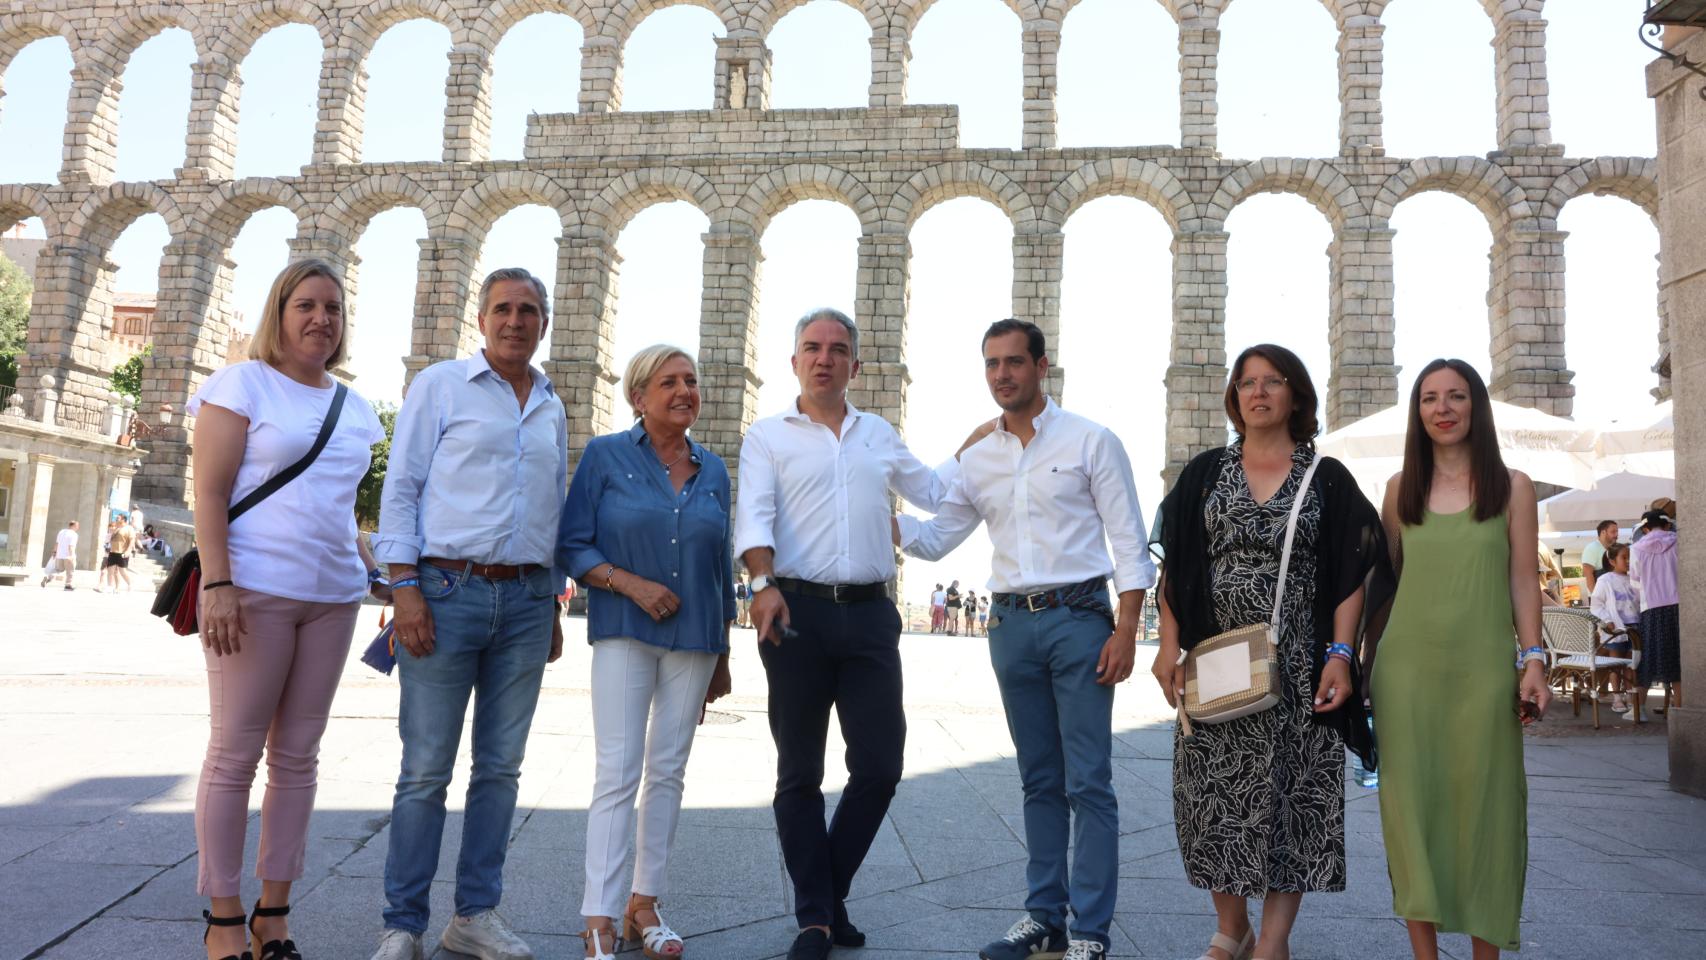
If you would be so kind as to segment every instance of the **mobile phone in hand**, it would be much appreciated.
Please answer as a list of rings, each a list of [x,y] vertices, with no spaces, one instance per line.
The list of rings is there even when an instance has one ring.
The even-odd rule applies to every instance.
[[[1537,702],[1519,699],[1517,712],[1521,723],[1525,726],[1532,723],[1540,722],[1542,718]]]

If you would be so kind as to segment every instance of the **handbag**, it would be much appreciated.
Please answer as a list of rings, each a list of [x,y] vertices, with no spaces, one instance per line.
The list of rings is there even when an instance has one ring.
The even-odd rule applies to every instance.
[[[199,628],[197,620],[201,572],[198,549],[192,547],[178,557],[166,579],[158,590],[150,611],[152,615],[166,619],[177,635],[184,636],[197,633]],[[304,472],[318,457],[328,442],[340,416],[348,390],[346,385],[338,383],[326,415],[313,445],[304,456],[269,479],[229,509],[227,517],[228,525]]]
[[[1179,706],[1184,733],[1190,737],[1190,721],[1212,724],[1224,722],[1270,709],[1279,701],[1278,647],[1285,586],[1298,518],[1320,457],[1313,456],[1294,497],[1286,528],[1272,612],[1268,622],[1237,627],[1205,639],[1180,655],[1186,670],[1185,692]]]

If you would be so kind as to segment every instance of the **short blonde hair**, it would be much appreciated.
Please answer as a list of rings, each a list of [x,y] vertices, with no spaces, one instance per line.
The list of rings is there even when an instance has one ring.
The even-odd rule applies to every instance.
[[[669,344],[657,344],[638,351],[629,361],[623,379],[625,392],[635,419],[639,419],[641,415],[637,401],[637,395],[644,391],[652,378],[664,364],[677,357],[686,358],[697,373],[696,360],[685,349]]]
[[[283,354],[282,314],[290,296],[303,281],[316,276],[330,279],[337,288],[342,309],[337,346],[325,362],[326,369],[331,370],[346,358],[346,332],[349,312],[342,276],[332,264],[322,259],[307,259],[289,263],[276,277],[268,294],[259,324],[249,346],[249,357],[276,366]]]

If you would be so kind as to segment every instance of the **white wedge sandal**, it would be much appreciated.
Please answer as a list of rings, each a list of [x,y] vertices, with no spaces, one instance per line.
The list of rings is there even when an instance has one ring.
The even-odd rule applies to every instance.
[[[624,935],[627,940],[640,942],[643,954],[649,960],[680,960],[684,956],[685,946],[683,938],[669,927],[659,911],[656,899],[631,904],[624,917]],[[637,919],[637,913],[649,909],[657,919],[657,925],[641,927]],[[666,951],[664,947],[670,944],[677,945],[674,951]]]
[[[1250,960],[1255,942],[1255,931],[1253,927],[1248,930],[1241,940],[1235,940],[1217,931],[1211,939],[1210,949],[1220,949],[1227,952],[1231,960]],[[1197,960],[1217,960],[1205,953]]]

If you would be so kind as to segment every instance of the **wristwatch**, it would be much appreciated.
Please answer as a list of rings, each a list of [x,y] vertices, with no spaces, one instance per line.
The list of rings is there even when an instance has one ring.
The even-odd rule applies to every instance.
[[[770,575],[759,575],[751,579],[750,584],[750,594],[754,596],[765,590],[775,586],[774,578]]]

